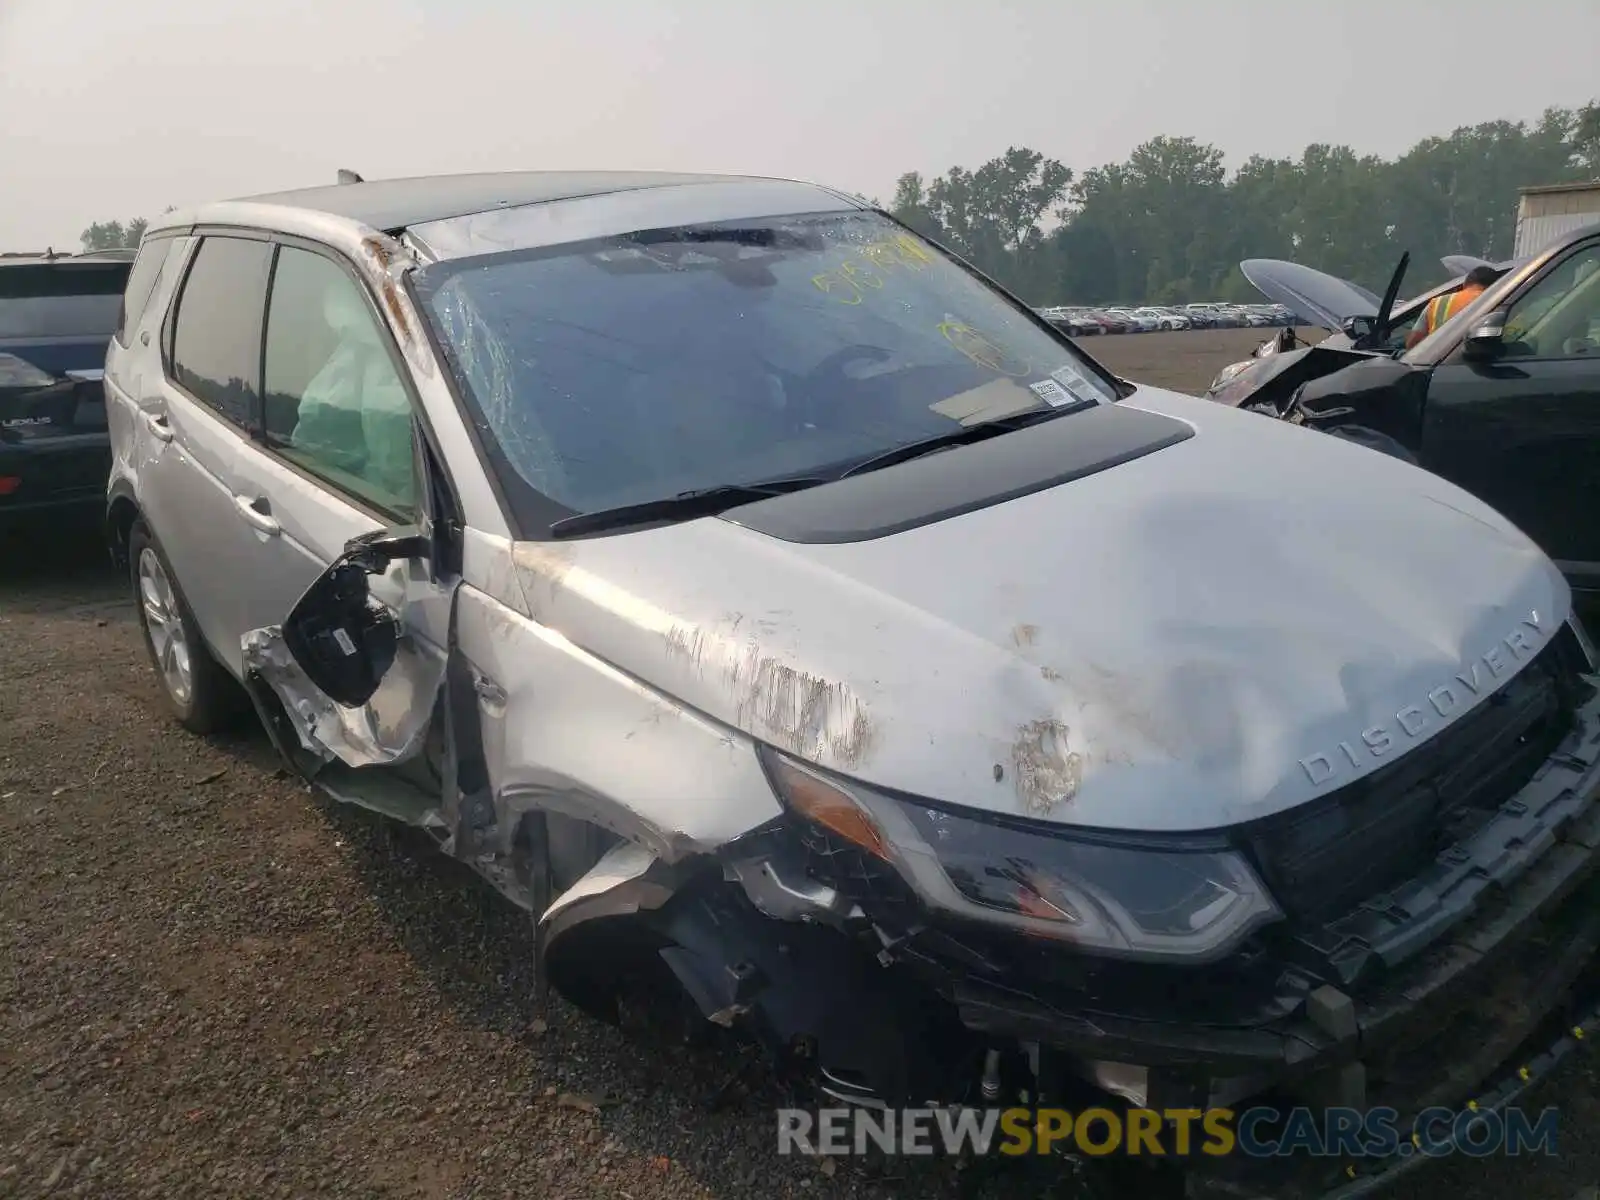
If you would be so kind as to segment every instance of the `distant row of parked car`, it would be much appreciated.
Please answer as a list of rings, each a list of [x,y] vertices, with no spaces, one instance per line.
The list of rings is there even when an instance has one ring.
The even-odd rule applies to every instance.
[[[1056,306],[1037,309],[1038,313],[1058,328],[1074,336],[1217,328],[1284,327],[1294,325],[1294,316],[1287,307],[1277,304],[1237,304],[1220,303],[1194,303],[1182,306],[1100,307],[1074,306]]]

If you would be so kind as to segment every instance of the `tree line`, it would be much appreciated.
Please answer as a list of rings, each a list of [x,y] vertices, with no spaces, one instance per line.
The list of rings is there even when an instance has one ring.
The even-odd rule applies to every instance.
[[[1501,120],[1457,129],[1448,136],[1425,138],[1396,160],[1358,154],[1348,146],[1310,144],[1297,159],[1253,156],[1230,174],[1219,149],[1186,137],[1156,137],[1137,147],[1125,161],[1074,174],[1070,168],[1031,149],[1014,147],[974,170],[956,166],[932,180],[915,171],[901,176],[888,207],[911,226],[949,246],[1032,304],[1164,303],[1257,299],[1236,266],[1249,257],[1287,258],[1382,291],[1403,251],[1412,252],[1408,292],[1444,280],[1443,255],[1469,254],[1497,261],[1511,256],[1519,187],[1600,178],[1600,102],[1574,109],[1550,108],[1535,122]]]
[[[139,217],[124,223],[117,220],[93,223],[80,234],[80,241],[85,252],[124,248],[136,248],[141,241],[148,222],[147,218]]]
[[[1443,279],[1442,256],[1465,253],[1494,260],[1510,257],[1519,187],[1600,178],[1600,101],[1577,108],[1550,108],[1536,121],[1497,121],[1457,128],[1449,136],[1425,138],[1395,160],[1357,153],[1347,145],[1312,144],[1297,159],[1254,156],[1230,173],[1219,148],[1186,137],[1158,136],[1136,147],[1126,160],[1075,174],[1069,167],[1032,149],[1016,147],[974,169],[954,167],[931,179],[914,170],[900,177],[888,208],[913,227],[955,250],[1031,303],[1182,303],[1196,300],[1257,298],[1236,268],[1241,258],[1289,258],[1382,291],[1402,251],[1412,252],[1408,292]],[[92,224],[80,237],[86,250],[138,245],[145,220]]]

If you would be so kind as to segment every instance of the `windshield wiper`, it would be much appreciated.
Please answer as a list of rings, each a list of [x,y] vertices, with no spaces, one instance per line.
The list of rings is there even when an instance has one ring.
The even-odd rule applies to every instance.
[[[727,484],[686,491],[658,499],[577,514],[555,521],[550,528],[551,537],[558,539],[665,520],[686,519],[716,515],[733,507],[831,482],[831,477],[805,476],[746,483]]]
[[[975,423],[950,432],[907,443],[869,456],[853,464],[835,477],[841,479],[899,464],[942,449],[979,442],[1005,433],[1016,431],[1047,420],[1095,406],[1095,402],[1091,400],[1071,405],[1033,409],[1025,412]]]
[[[944,448],[977,442],[1096,405],[1092,400],[1072,405],[1042,408],[968,425],[948,433],[900,445],[871,455],[834,474],[803,476],[712,486],[639,503],[575,514],[552,523],[550,536],[557,539],[663,521],[716,515],[730,508],[832,482],[913,459]]]

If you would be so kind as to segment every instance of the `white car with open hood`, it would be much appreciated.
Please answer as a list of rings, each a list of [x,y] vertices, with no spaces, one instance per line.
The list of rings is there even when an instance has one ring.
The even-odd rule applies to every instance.
[[[1600,720],[1592,654],[1559,571],[1521,532],[1460,489],[1397,460],[1278,422],[1118,379],[1029,309],[880,212],[820,186],[744,177],[529,173],[350,183],[169,213],[150,228],[105,376],[115,452],[108,517],[171,708],[197,732],[253,706],[288,760],[327,793],[418,824],[533,915],[542,978],[602,1017],[632,990],[750,1032],[822,1093],[862,1103],[969,1102],[1022,1088],[1046,1100],[1086,1081],[1136,1101],[1226,1103],[1270,1089],[1376,1104],[1438,1086],[1437,1067],[1540,1021],[1567,981],[1516,954],[1557,929],[1574,979],[1595,944]],[[1413,1030],[1475,996],[1491,943],[1538,976],[1517,1007],[1482,1005],[1483,1041],[1419,1056]]]

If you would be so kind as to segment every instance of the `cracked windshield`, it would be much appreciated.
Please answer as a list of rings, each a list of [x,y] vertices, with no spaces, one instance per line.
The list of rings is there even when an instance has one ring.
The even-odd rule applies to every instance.
[[[418,283],[459,379],[518,475],[560,503],[579,512],[639,502],[697,488],[804,474],[831,476],[864,458],[916,440],[1032,411],[1112,401],[1113,383],[1062,339],[912,232],[877,214],[791,217],[656,231],[539,253],[476,257],[423,270]]]

